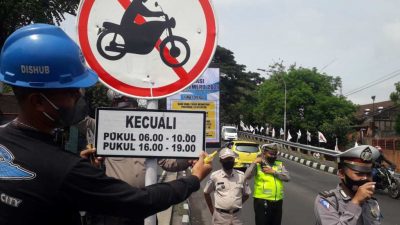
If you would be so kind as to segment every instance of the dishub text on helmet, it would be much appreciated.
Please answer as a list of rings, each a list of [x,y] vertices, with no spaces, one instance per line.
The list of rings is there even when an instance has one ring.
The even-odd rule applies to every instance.
[[[21,65],[21,73],[26,74],[50,74],[50,67],[48,66],[39,66],[25,65]]]

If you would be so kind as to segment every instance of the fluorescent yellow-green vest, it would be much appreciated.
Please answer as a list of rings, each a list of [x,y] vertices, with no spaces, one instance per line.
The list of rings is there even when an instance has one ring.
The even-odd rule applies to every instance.
[[[253,197],[256,198],[268,200],[273,201],[277,201],[283,199],[283,184],[281,180],[275,177],[271,174],[266,174],[263,172],[260,164],[257,164],[257,173],[254,180],[254,190]],[[275,161],[274,165],[272,167],[275,171],[280,172],[282,172],[282,162],[280,161]]]

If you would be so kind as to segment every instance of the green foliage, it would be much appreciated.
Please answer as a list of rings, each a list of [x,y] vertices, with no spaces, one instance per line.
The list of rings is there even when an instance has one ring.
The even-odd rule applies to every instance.
[[[398,82],[393,85],[395,85],[395,89],[396,89],[394,93],[393,91],[390,95],[390,98],[392,102],[393,102],[397,105],[400,105],[400,82]]]
[[[332,121],[325,121],[320,127],[321,132],[328,134],[330,135],[325,137],[328,139],[328,148],[333,148],[335,145],[335,139],[338,138],[338,145],[341,146],[346,146],[348,142],[346,135],[350,132],[352,131],[351,124],[351,120],[345,116],[343,117],[337,117]]]
[[[395,122],[394,128],[397,134],[400,134],[400,114],[398,115],[397,116]]]
[[[18,28],[25,25],[36,23],[58,24],[65,19],[63,14],[67,13],[75,15],[77,8],[78,8],[79,0],[70,0],[66,1],[60,0],[0,0],[0,19],[1,23],[0,30],[0,46],[2,46],[6,38],[14,31]]]
[[[398,82],[394,84],[395,86],[395,92],[393,92],[390,94],[390,98],[393,103],[398,107],[400,107],[400,82]],[[399,114],[396,118],[394,128],[397,134],[400,134],[400,116]]]
[[[12,91],[12,90],[11,86],[8,85],[4,83],[0,84],[1,85],[3,85],[3,89],[1,93],[0,94],[3,93],[11,93]]]
[[[284,103],[285,83],[287,91],[287,129],[296,130],[309,130],[312,134],[318,130],[325,131],[325,137],[329,137],[337,136],[344,139],[345,132],[338,127],[342,125],[346,127],[342,129],[348,129],[352,120],[352,116],[356,109],[355,105],[343,97],[334,95],[341,86],[341,80],[337,77],[332,77],[318,72],[316,68],[310,69],[292,66],[287,69],[280,63],[270,66],[268,73],[270,78],[258,87],[257,92],[257,103],[254,108],[255,115],[257,123],[268,123],[276,128],[283,127]],[[299,109],[304,109],[302,114]]]
[[[221,72],[220,93],[221,93],[220,119],[221,123],[234,124],[239,124],[240,115],[243,115],[245,121],[253,121],[253,116],[252,110],[255,100],[254,92],[256,88],[264,79],[257,73],[249,72],[245,72],[246,67],[243,65],[237,64],[234,57],[233,52],[225,48],[218,46],[212,62],[220,67]]]
[[[86,98],[89,108],[89,115],[93,118],[95,118],[95,112],[97,107],[109,107],[111,106],[111,102],[108,98],[107,96],[107,92],[108,88],[103,85],[102,83],[98,82],[97,84],[87,89],[85,94]]]

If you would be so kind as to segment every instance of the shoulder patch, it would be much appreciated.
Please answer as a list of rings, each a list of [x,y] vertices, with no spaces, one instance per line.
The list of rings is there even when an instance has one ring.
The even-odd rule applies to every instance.
[[[319,202],[324,208],[329,209],[330,207],[330,203],[326,200],[322,198],[319,200]]]
[[[0,180],[28,180],[32,179],[36,177],[36,174],[18,165],[13,163],[14,157],[12,153],[4,146],[0,144]]]

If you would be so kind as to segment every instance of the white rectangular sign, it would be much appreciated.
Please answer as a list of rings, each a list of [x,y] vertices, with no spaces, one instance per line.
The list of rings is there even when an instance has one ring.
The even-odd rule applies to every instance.
[[[171,158],[197,158],[201,152],[205,149],[205,112],[181,111],[145,110],[129,109],[97,108],[96,142],[97,154],[103,156],[122,156]]]

